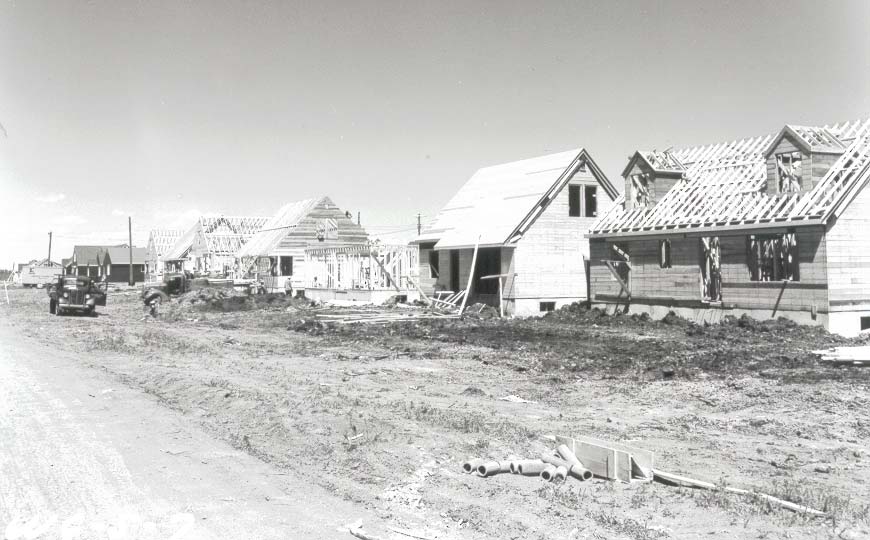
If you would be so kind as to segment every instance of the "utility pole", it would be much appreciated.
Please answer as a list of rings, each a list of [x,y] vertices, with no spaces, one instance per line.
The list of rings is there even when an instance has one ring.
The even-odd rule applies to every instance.
[[[421,215],[419,212],[417,215],[417,231],[418,237],[421,233]]]
[[[361,225],[361,213],[362,212],[358,211],[357,220],[357,224],[358,226]]]
[[[132,237],[132,218],[128,215],[128,234],[129,256],[129,273],[128,283],[131,287],[134,285],[133,266],[133,260]]]
[[[51,261],[51,255],[52,237],[52,233],[50,230],[48,233],[49,238],[48,251],[48,256],[47,263],[50,267]]]

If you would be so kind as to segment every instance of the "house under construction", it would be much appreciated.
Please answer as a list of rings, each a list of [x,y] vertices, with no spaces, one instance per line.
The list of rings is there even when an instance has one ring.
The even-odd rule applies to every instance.
[[[264,217],[202,216],[186,231],[179,237],[163,257],[165,271],[190,271],[196,274],[218,276],[230,276],[236,273],[235,264],[235,256],[241,247],[259,231],[269,219]]]
[[[623,172],[625,195],[590,228],[591,297],[595,305],[621,307],[663,316],[669,309],[696,319],[715,320],[729,314],[762,318],[784,316],[803,323],[821,324],[833,331],[850,336],[870,327],[870,190],[870,120],[817,127],[788,125],[772,135],[666,152],[638,151]]]
[[[352,248],[368,244],[368,235],[363,228],[352,220],[351,214],[339,208],[329,197],[323,197],[293,202],[285,205],[263,224],[262,228],[242,247],[235,254],[243,275],[260,279],[269,291],[278,290],[321,288],[328,280],[328,274],[312,274],[309,270],[306,249],[310,247],[325,248]],[[343,282],[334,284],[334,289],[347,285]]]
[[[164,266],[164,257],[182,235],[184,231],[167,229],[155,229],[150,231],[147,245],[145,262],[146,266],[146,275],[150,278],[157,279],[162,275]]]
[[[579,149],[485,168],[476,172],[413,242],[419,245],[420,277],[424,291],[442,298],[448,297],[458,301],[465,290],[470,289],[466,302],[478,302],[502,307],[506,314],[527,315],[551,311],[564,304],[587,299],[587,276],[585,265],[588,243],[584,235],[600,213],[606,212],[620,193],[602,172],[585,149]]]

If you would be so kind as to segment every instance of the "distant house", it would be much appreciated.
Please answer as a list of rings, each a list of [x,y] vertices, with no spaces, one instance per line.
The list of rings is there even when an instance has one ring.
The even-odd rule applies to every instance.
[[[587,298],[587,280],[584,258],[588,253],[588,242],[583,235],[601,213],[607,211],[620,193],[599,168],[585,149],[580,149],[484,168],[476,172],[437,215],[434,221],[413,242],[419,246],[420,280],[424,290],[465,291],[470,276],[475,247],[479,249],[473,273],[469,302],[480,302],[497,306],[502,296],[506,313],[521,315],[535,314],[552,310],[564,304]]]
[[[178,240],[184,232],[180,230],[158,229],[150,230],[146,253],[145,263],[147,275],[156,276],[162,274],[164,266],[163,259],[166,254]]]
[[[817,127],[787,125],[776,134],[666,152],[638,151],[624,171],[625,195],[590,228],[592,301],[595,305],[665,315],[669,310],[704,322],[742,313],[760,319],[784,316],[803,323],[823,325],[833,331],[851,336],[870,326],[870,188],[870,120]]]
[[[52,277],[63,273],[63,269],[61,265],[56,262],[45,259],[40,260],[34,259],[27,263],[19,263],[16,270],[12,274],[12,278],[15,283],[33,286],[50,281]]]
[[[106,276],[106,281],[116,283],[128,283],[130,276],[131,248],[127,247],[108,247],[102,252],[101,271],[101,276]],[[132,257],[133,283],[144,281],[145,275],[145,261],[147,249],[134,247],[132,249]]]
[[[293,202],[282,206],[243,247],[239,249],[236,255],[243,273],[265,278],[269,287],[283,289],[288,278],[294,290],[309,287],[313,278],[306,273],[306,247],[341,247],[364,245],[368,240],[368,233],[352,220],[349,213],[338,208],[329,197],[324,197]],[[322,275],[318,284],[325,284]],[[334,272],[341,273],[340,268],[336,267]]]
[[[65,268],[67,274],[73,275],[88,276],[97,279],[102,276],[102,263],[103,253],[111,246],[91,245],[76,245],[73,250],[73,254]]]
[[[190,271],[198,274],[227,275],[234,273],[235,257],[240,248],[258,232],[269,219],[264,217],[221,216],[202,216],[196,220],[194,224],[181,235],[163,257],[164,271]]]

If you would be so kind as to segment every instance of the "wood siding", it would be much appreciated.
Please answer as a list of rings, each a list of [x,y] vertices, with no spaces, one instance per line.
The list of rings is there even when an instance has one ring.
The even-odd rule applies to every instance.
[[[828,251],[827,268],[831,304],[856,303],[870,303],[870,225],[870,192],[865,186],[836,221],[829,224],[827,235]]]
[[[800,282],[758,282],[749,280],[746,247],[746,234],[719,236],[721,248],[722,304],[727,307],[770,310],[772,316],[777,311],[827,311],[826,248],[824,231],[819,227],[797,229],[799,272]],[[701,305],[701,297],[699,268],[700,258],[699,237],[669,237],[671,244],[671,268],[661,268],[659,257],[659,238],[625,240],[617,242],[628,250],[631,262],[631,291],[633,300],[662,305]],[[612,242],[604,239],[593,239],[590,244],[591,256],[591,268],[590,275],[592,291],[597,300],[605,300],[617,296],[621,287],[601,260],[614,258],[610,252]]]
[[[420,288],[427,294],[431,294],[435,289],[437,278],[432,271],[429,262],[430,255],[433,251],[434,243],[425,243],[419,245],[419,264],[418,279]],[[439,254],[439,269],[442,268]]]
[[[569,190],[567,186],[559,192],[537,220],[517,243],[512,263],[516,277],[509,281],[505,291],[506,298],[514,299],[547,298],[568,298],[578,300],[587,298],[584,258],[589,255],[589,246],[585,233],[597,219],[597,217],[569,217]],[[607,212],[612,204],[610,198],[589,172],[578,171],[571,179],[567,185],[597,186],[597,216]],[[581,216],[586,215],[585,202],[582,198]],[[509,266],[502,262],[503,271]]]

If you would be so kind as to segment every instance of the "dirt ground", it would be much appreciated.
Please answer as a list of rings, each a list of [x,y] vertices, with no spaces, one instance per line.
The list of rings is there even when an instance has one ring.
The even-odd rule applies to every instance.
[[[78,353],[82,365],[106,371],[121,383],[157,396],[162,403],[195,418],[212,434],[263,460],[371,510],[364,530],[385,539],[410,538],[389,528],[412,529],[425,538],[631,538],[870,538],[870,369],[822,367],[810,350],[852,343],[817,329],[779,321],[759,323],[746,318],[704,328],[673,317],[658,322],[634,315],[610,316],[575,308],[528,320],[426,320],[380,325],[325,325],[306,302],[269,298],[212,302],[205,299],[162,307],[159,319],[146,318],[136,291],[113,293],[97,317],[49,316],[45,291],[10,290],[11,305],[0,304],[0,321],[25,337]],[[484,478],[462,474],[460,464],[470,457],[536,456],[553,447],[553,435],[585,434],[655,451],[657,469],[733,486],[754,489],[829,512],[829,518],[811,518],[774,507],[759,499],[652,483],[621,484],[602,480],[548,484],[539,479],[507,475]],[[529,402],[502,400],[513,395]]]

